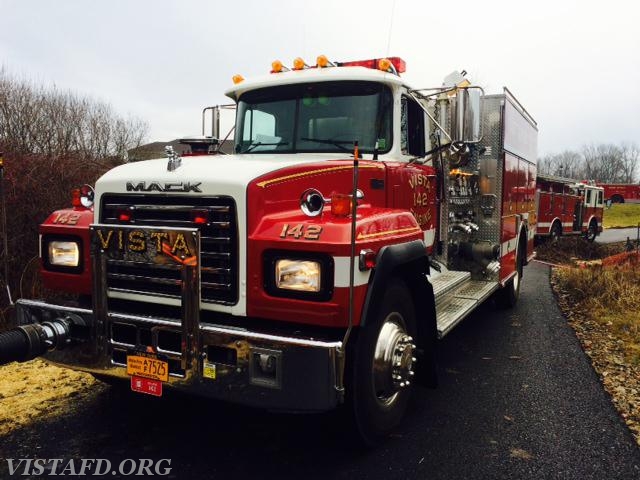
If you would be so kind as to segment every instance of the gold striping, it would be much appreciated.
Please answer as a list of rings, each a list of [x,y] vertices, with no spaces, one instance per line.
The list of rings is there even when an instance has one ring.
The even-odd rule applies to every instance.
[[[417,232],[421,231],[421,227],[409,227],[407,228],[400,229],[378,232],[369,234],[365,234],[359,233],[357,238],[358,240],[363,239],[371,238],[381,236],[391,235],[395,234],[411,232]]]
[[[257,183],[259,187],[263,188],[272,184],[281,182],[293,179],[322,173],[326,173],[344,170],[352,170],[354,165],[349,165],[347,166],[342,166],[319,169],[307,171],[275,178]],[[367,168],[371,168],[382,169],[382,166],[374,165],[360,165],[359,167],[360,169]]]

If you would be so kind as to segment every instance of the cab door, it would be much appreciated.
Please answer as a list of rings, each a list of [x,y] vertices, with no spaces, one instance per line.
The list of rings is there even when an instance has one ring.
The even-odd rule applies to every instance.
[[[433,166],[423,163],[429,142],[426,131],[425,113],[417,102],[408,95],[402,95],[401,100],[400,127],[396,134],[400,135],[400,160],[396,162],[387,162],[387,172],[390,197],[388,203],[391,207],[410,210],[423,232],[425,243],[429,252],[433,251],[437,236],[438,214],[438,187],[436,179],[436,172]]]

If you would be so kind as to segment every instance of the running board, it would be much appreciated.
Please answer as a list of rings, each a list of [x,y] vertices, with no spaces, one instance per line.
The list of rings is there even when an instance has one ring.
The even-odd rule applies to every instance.
[[[443,274],[456,273],[454,274],[464,273],[468,274],[461,281],[457,279],[453,287],[440,288],[440,295],[436,295],[436,310],[438,337],[442,338],[448,333],[462,320],[478,306],[499,287],[499,282],[493,281],[485,281],[469,280],[469,272],[458,272],[450,271]],[[434,283],[434,291],[435,289],[438,277],[431,282]]]

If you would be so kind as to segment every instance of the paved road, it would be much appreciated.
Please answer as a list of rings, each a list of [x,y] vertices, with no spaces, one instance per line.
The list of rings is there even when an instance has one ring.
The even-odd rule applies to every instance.
[[[363,452],[347,447],[337,415],[296,416],[268,414],[200,399],[170,396],[160,400],[108,391],[78,413],[22,431],[0,445],[0,457],[109,458],[115,463],[127,458],[172,458],[172,478],[239,478],[444,479],[640,479],[640,450],[612,406],[574,335],[559,312],[549,287],[547,267],[534,263],[526,269],[521,302],[515,310],[497,313],[487,306],[474,314],[442,341],[440,352],[440,387],[435,390],[418,390],[410,415],[401,429],[376,451]]]
[[[637,238],[638,232],[637,228],[625,228],[621,229],[605,229],[597,238],[596,236],[596,241],[600,243],[608,243],[626,241],[628,236],[631,240],[635,240]]]

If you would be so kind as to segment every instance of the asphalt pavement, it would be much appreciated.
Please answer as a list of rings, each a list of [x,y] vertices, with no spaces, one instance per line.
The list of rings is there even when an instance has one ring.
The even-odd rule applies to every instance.
[[[637,240],[638,234],[638,227],[632,228],[622,228],[618,229],[616,228],[603,230],[600,235],[596,237],[596,241],[600,243],[609,243],[625,241],[629,238],[633,241]]]
[[[607,396],[575,336],[558,309],[549,285],[549,268],[535,262],[526,267],[520,303],[511,311],[495,311],[489,304],[473,314],[440,343],[439,388],[417,390],[408,416],[401,428],[376,450],[363,451],[350,447],[339,414],[305,415],[275,414],[175,394],[157,399],[111,389],[80,409],[53,421],[43,421],[19,431],[0,445],[0,456],[12,458],[107,458],[114,462],[129,458],[171,459],[171,478],[186,479],[270,478],[409,479],[640,479],[640,449]],[[0,477],[7,472],[0,467]]]

